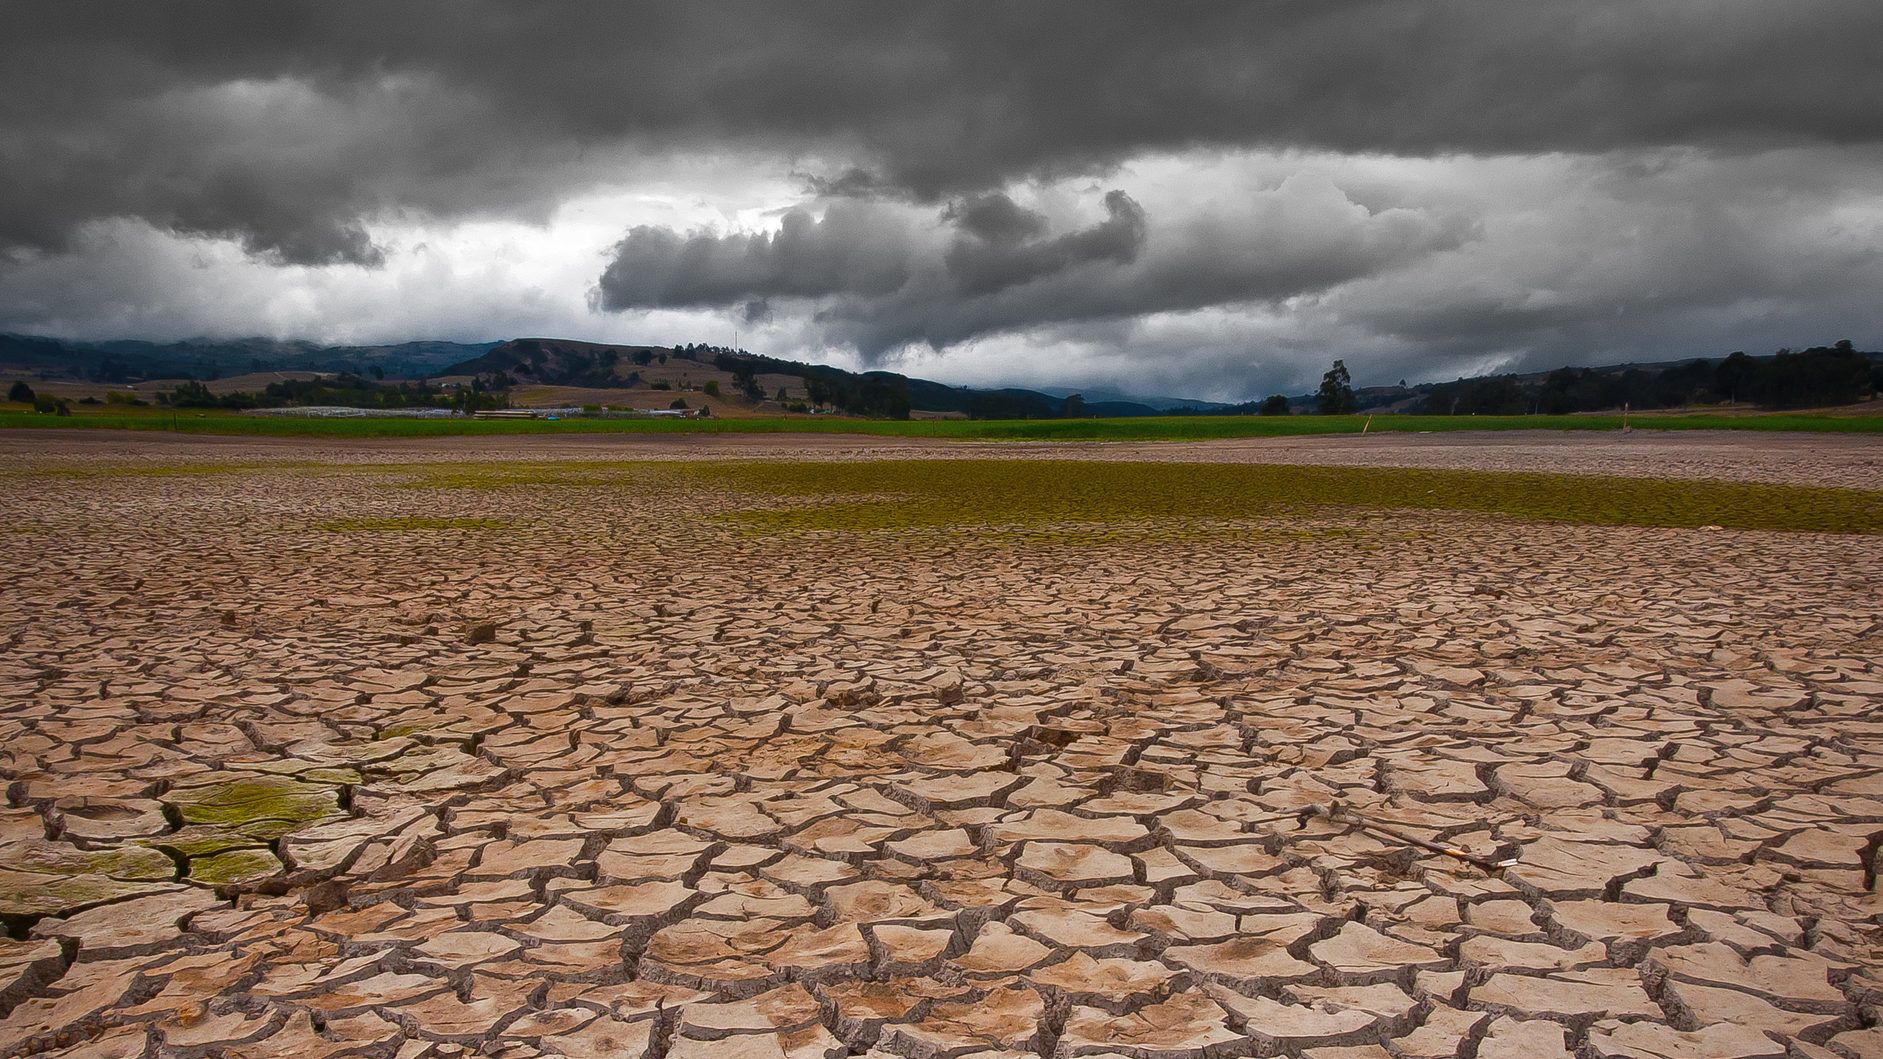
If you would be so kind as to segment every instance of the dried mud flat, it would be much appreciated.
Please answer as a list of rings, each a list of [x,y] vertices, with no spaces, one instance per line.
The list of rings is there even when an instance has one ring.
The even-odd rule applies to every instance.
[[[131,463],[236,460],[255,463],[319,461],[324,463],[649,460],[731,459],[735,460],[969,458],[1066,459],[1279,464],[1496,471],[1546,471],[1575,474],[1842,486],[1883,491],[1883,435],[1864,434],[1678,431],[1595,432],[1531,431],[1346,434],[1169,441],[1100,442],[962,441],[843,434],[687,433],[554,434],[360,440],[222,436],[100,430],[0,432],[0,460],[90,466],[101,460]]]
[[[1384,512],[1170,530],[761,534],[714,518],[732,501],[713,490],[554,483],[491,492],[375,475],[370,460],[411,461],[411,447],[354,448],[335,466],[204,474],[38,474],[109,462],[97,449],[10,440],[0,578],[0,771],[10,786],[0,822],[0,1054],[326,1056],[986,1057],[1861,1056],[1882,1054],[1876,849],[1883,840],[1883,638],[1878,537],[1554,525]],[[1404,841],[1405,835],[1516,864],[1486,869]],[[277,459],[288,448],[219,445],[217,459]]]

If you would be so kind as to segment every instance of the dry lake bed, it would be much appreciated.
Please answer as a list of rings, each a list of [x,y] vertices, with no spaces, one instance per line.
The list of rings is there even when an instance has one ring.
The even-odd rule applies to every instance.
[[[1561,1056],[1883,1056],[1877,854],[1883,838],[1883,444],[1868,437],[1461,435],[1119,446],[952,445],[822,437],[301,442],[19,431],[0,438],[0,917],[0,1055],[667,1057],[671,1059],[1068,1056],[1554,1059]]]

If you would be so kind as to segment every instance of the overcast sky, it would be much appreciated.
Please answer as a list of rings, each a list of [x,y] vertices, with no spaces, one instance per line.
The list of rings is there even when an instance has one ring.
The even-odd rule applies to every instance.
[[[1345,357],[1359,384],[1444,379],[1497,368],[1658,359],[1834,341],[1883,346],[1883,4],[1875,0],[1743,0],[1211,3],[553,3],[0,2],[0,329],[86,338],[261,335],[343,342],[555,336],[639,343],[718,342],[792,358],[882,366],[952,382],[1087,386],[1232,399],[1309,388],[1334,357]]]

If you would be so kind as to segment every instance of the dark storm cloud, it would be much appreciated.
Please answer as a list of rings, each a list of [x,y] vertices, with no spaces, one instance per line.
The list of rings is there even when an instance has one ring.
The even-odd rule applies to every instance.
[[[833,341],[852,346],[868,361],[919,343],[939,350],[970,339],[1053,323],[1102,320],[1299,295],[1374,273],[1415,256],[1457,245],[1471,230],[1461,218],[1412,209],[1367,210],[1325,179],[1293,176],[1274,187],[1244,192],[1235,203],[1160,223],[1127,193],[1112,189],[1099,202],[1105,218],[1055,234],[1046,215],[998,193],[947,205],[925,225],[893,220],[923,209],[837,199],[819,222],[801,210],[788,213],[777,233],[683,234],[660,228],[638,227],[617,246],[592,298],[597,307],[618,311],[689,305],[734,308],[747,299],[796,300]]]
[[[973,197],[964,202],[950,206],[943,217],[954,223],[964,234],[993,245],[1010,245],[1038,236],[1046,230],[1049,221],[1043,213],[1020,206],[1004,193],[995,192]]]
[[[782,297],[812,298],[839,293],[865,296],[889,294],[906,281],[910,239],[898,216],[880,207],[838,200],[820,220],[800,208],[785,214],[777,233],[693,234],[687,237],[661,227],[637,226],[614,248],[612,260],[598,283],[595,302],[600,309],[717,306]]]
[[[758,336],[781,356],[926,356],[941,377],[1073,379],[1091,367],[1241,397],[1311,381],[1338,354],[1368,378],[1437,377],[1488,366],[1635,359],[1863,336],[1883,274],[1883,4],[1872,0],[1536,0],[1105,4],[1011,0],[997,4],[353,2],[0,2],[0,327],[96,337],[252,333],[387,339],[561,332],[659,342]]]
[[[175,231],[230,237],[287,263],[373,261],[361,223],[385,211],[539,216],[570,189],[607,178],[609,157],[642,150],[763,150],[826,159],[825,188],[940,200],[1027,179],[1093,171],[1148,150],[1279,145],[1415,155],[1868,142],[1883,136],[1883,109],[1876,98],[1883,6],[1871,0],[1803,0],[1779,4],[1679,0],[1404,4],[1395,0],[1111,5],[1017,2],[994,5],[704,3],[147,3],[9,3],[0,8],[0,245],[57,248],[86,220],[129,215]]]
[[[1217,306],[1272,301],[1320,291],[1458,244],[1470,232],[1468,220],[1413,209],[1366,210],[1325,179],[1291,178],[1273,188],[1242,192],[1229,203],[1213,203],[1184,216],[1153,217],[1120,190],[1105,195],[1106,220],[1061,236],[1044,236],[1003,248],[980,247],[963,283],[961,249],[973,243],[957,239],[942,257],[943,268],[914,267],[911,282],[888,298],[850,298],[828,301],[819,311],[829,333],[871,358],[914,344],[940,349],[983,336],[1022,331],[1042,325],[1114,320]]]
[[[976,199],[955,212],[962,234],[947,251],[944,261],[961,292],[970,295],[988,294],[1090,262],[1128,263],[1135,259],[1147,235],[1144,209],[1123,191],[1113,190],[1104,197],[1108,218],[1090,227],[1051,239],[1032,238],[1045,230],[1046,219],[1036,212],[1021,209],[1004,195],[996,193]]]

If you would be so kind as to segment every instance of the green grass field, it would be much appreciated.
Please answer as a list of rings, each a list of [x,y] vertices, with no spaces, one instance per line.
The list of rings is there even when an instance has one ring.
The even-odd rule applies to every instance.
[[[132,413],[99,412],[57,417],[22,411],[0,411],[0,429],[121,429],[231,435],[354,438],[586,433],[835,433],[965,440],[1104,441],[1173,440],[1357,433],[1367,426],[1367,416],[1217,416],[1055,420],[871,420],[809,417],[693,420],[565,420],[493,421],[375,417],[336,419],[300,419],[151,409]],[[1858,433],[1883,433],[1883,415],[1866,416],[1778,413],[1666,413],[1633,415],[1629,422],[1639,429],[1676,430],[1708,429]],[[1595,431],[1619,430],[1623,420],[1617,415],[1454,416],[1379,415],[1372,418],[1372,432],[1504,431],[1529,429]]]

